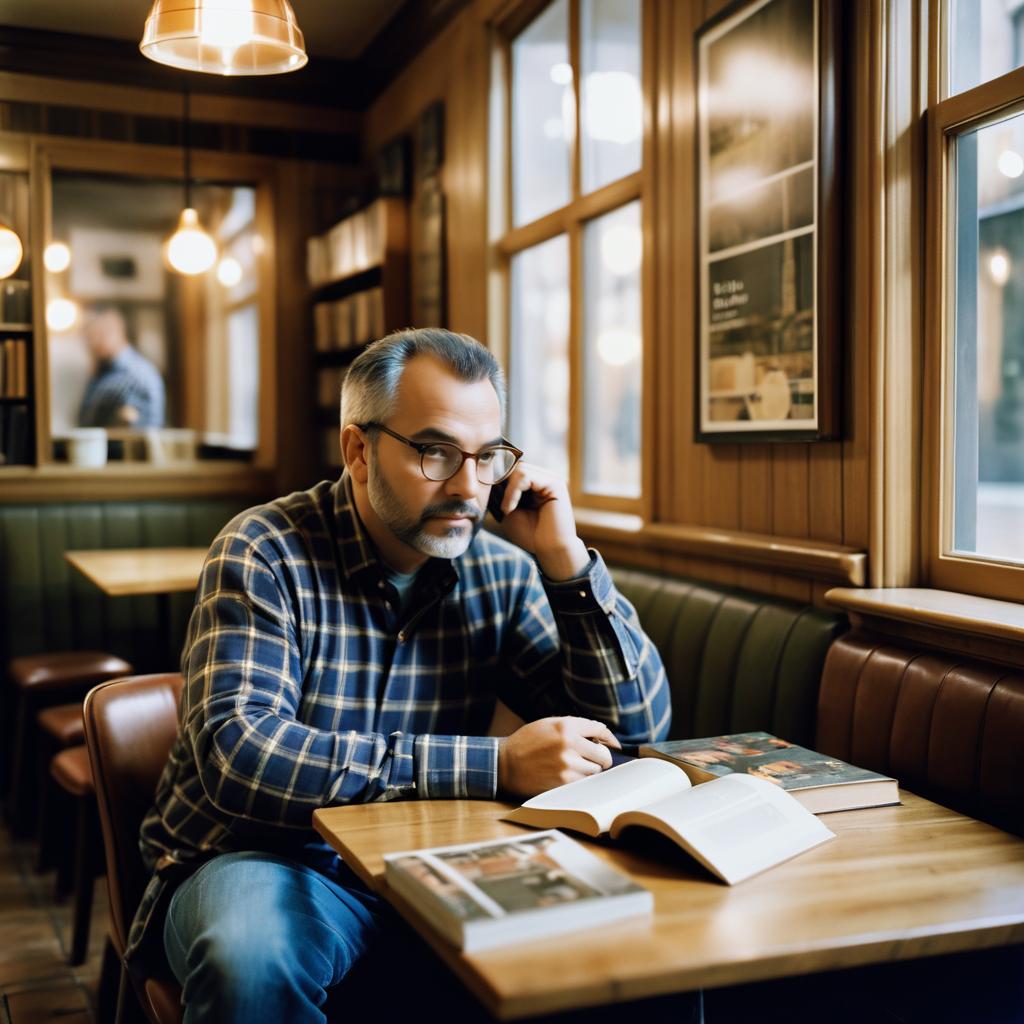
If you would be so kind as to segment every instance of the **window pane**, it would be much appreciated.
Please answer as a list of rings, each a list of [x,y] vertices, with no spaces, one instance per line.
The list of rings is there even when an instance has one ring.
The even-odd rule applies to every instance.
[[[533,220],[567,203],[569,199],[570,145],[574,130],[574,98],[568,47],[568,0],[556,0],[512,42],[512,164],[513,224],[519,225]]]
[[[1006,73],[1024,64],[1024,5],[1004,0],[950,0],[949,36],[950,40],[950,94],[956,94]]]
[[[510,431],[512,441],[524,450],[526,459],[565,477],[568,473],[569,375],[568,336],[569,326],[568,245],[567,236],[562,235],[513,256],[511,267]]]
[[[581,130],[583,191],[589,192],[639,169],[641,161],[642,122],[641,59],[641,4],[633,0],[582,0],[580,9],[581,29]]]
[[[249,186],[195,184],[191,199],[218,252],[212,267],[191,277],[172,270],[167,261],[165,243],[177,229],[184,198],[180,181],[56,171],[52,179],[52,241],[67,245],[70,255],[68,264],[45,275],[49,347],[51,428],[55,441],[54,458],[72,457],[70,443],[84,426],[108,430],[108,458],[163,460],[173,448],[176,459],[223,456],[226,438],[234,438],[237,458],[254,450],[258,399],[254,384],[242,399],[239,381],[249,381],[247,363],[259,349],[259,319],[253,315],[228,325],[235,302],[257,292],[260,243],[254,229],[255,191]]]
[[[956,159],[957,194],[956,201],[957,267],[954,382],[955,408],[953,543],[954,550],[1000,560],[1024,561],[1024,178],[1019,167],[1005,158],[1006,152],[1024,153],[1024,115],[1018,115],[978,131],[965,133],[957,140]]]
[[[585,492],[638,498],[641,487],[640,455],[641,441],[641,279],[642,238],[639,200],[588,223],[584,230],[584,488]]]

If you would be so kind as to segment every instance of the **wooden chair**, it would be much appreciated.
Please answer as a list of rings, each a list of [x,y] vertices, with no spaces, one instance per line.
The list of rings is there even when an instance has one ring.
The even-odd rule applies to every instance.
[[[107,864],[108,889],[111,908],[111,940],[119,958],[123,958],[130,925],[149,877],[137,846],[142,821],[153,802],[157,784],[177,731],[177,711],[183,683],[180,673],[129,677],[99,685],[88,693],[83,708],[86,739],[92,767]],[[152,1024],[179,1024],[181,1018],[180,989],[168,970],[167,976],[146,978],[138,994],[145,1014]],[[118,1021],[122,1016],[130,982],[123,966],[118,1002]]]

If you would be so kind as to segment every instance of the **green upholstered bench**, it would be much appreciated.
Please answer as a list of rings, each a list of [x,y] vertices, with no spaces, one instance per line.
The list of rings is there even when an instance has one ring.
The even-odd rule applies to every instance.
[[[168,635],[181,637],[194,598],[189,594],[173,595],[170,623],[159,623],[156,597],[106,597],[67,563],[63,556],[66,550],[93,548],[207,546],[234,514],[254,502],[244,499],[189,499],[185,500],[97,501],[0,505],[0,667],[14,656],[75,649],[101,649],[124,657],[142,671],[152,660],[153,650],[167,650]]]
[[[611,566],[612,575],[621,593],[635,606],[643,627],[660,651],[671,686],[673,709],[671,738],[707,736],[762,729],[806,746],[813,746],[820,680],[826,656],[832,641],[849,627],[845,616],[771,596],[647,571]]]

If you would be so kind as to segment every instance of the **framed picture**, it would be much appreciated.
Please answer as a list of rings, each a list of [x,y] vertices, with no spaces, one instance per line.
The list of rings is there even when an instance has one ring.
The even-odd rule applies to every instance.
[[[696,437],[698,441],[804,441],[836,438],[839,426],[841,305],[838,112],[839,0],[742,0],[699,28],[696,38],[697,152],[697,254]]]

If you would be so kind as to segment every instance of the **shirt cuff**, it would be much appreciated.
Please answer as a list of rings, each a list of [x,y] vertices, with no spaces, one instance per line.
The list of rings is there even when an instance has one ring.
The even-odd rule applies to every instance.
[[[499,737],[477,737],[424,734],[416,737],[414,748],[417,796],[424,799],[469,798],[495,799],[497,791]]]
[[[594,548],[587,548],[591,558],[586,571],[579,578],[563,581],[553,581],[541,576],[552,610],[556,614],[586,614],[599,611],[609,614],[615,607],[615,590],[609,573],[601,555]]]

